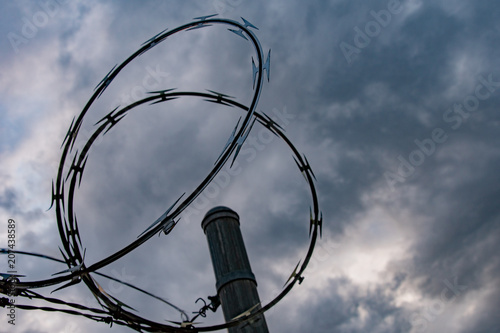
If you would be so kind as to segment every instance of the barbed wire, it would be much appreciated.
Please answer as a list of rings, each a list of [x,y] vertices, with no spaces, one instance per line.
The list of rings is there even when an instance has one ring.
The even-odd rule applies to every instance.
[[[315,176],[306,157],[300,153],[286,136],[282,127],[266,114],[256,111],[263,83],[265,70],[269,81],[270,69],[270,49],[264,62],[264,51],[252,30],[257,28],[242,17],[243,23],[227,19],[216,18],[212,15],[196,18],[191,22],[169,31],[165,30],[143,43],[141,48],[119,65],[115,65],[96,87],[94,93],[78,116],[74,118],[62,144],[62,152],[56,180],[52,185],[52,199],[51,208],[55,206],[57,224],[62,244],[60,251],[63,259],[30,252],[0,249],[0,254],[14,253],[42,258],[66,264],[68,269],[52,274],[60,276],[34,281],[21,281],[20,277],[2,273],[0,284],[0,293],[42,300],[49,303],[65,306],[71,309],[15,304],[18,309],[60,312],[110,324],[116,323],[138,331],[191,332],[214,331],[239,325],[267,311],[281,300],[296,284],[304,279],[303,273],[311,258],[318,236],[322,234],[322,216],[314,183]],[[186,312],[170,302],[127,282],[104,274],[98,271],[139,247],[160,231],[168,235],[179,222],[178,216],[201,194],[232,156],[232,166],[256,120],[278,138],[282,139],[291,150],[296,165],[308,183],[312,201],[308,223],[310,241],[307,253],[292,272],[281,293],[268,303],[260,307],[254,307],[227,323],[209,326],[195,326],[194,320],[199,317],[205,317],[208,310],[215,312],[220,303],[216,297],[209,296],[210,305],[202,298],[198,298],[195,303],[201,300],[204,304],[191,320]],[[105,134],[120,122],[130,111],[143,104],[155,104],[186,97],[201,98],[205,101],[232,107],[246,112],[245,116],[240,118],[212,169],[194,191],[181,200],[185,194],[181,195],[165,213],[133,241],[118,251],[88,266],[85,263],[85,249],[80,235],[76,213],[73,208],[75,191],[80,185],[90,149],[99,137]],[[122,69],[134,59],[143,54],[176,33],[208,27],[215,24],[230,25],[229,31],[250,42],[255,49],[256,63],[252,56],[252,70],[254,94],[249,107],[234,100],[230,96],[210,90],[206,92],[182,91],[168,89],[149,92],[149,96],[121,108],[117,107],[96,123],[97,128],[80,151],[74,151],[74,146],[85,116],[91,106],[102,94]],[[158,300],[178,311],[182,318],[181,322],[170,321],[174,326],[148,320],[128,310],[134,309],[110,294],[93,278],[94,274],[112,280]],[[92,308],[35,293],[33,289],[58,285],[67,282],[52,292],[83,282],[95,297],[102,309]],[[3,297],[0,305],[7,305]],[[70,187],[66,192],[65,184]]]

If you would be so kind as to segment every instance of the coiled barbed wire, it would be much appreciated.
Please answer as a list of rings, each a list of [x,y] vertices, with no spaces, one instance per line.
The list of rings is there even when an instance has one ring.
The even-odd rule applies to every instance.
[[[267,115],[256,110],[263,84],[265,70],[269,81],[270,71],[270,49],[266,59],[259,41],[251,29],[258,29],[242,17],[243,23],[210,15],[196,18],[191,22],[169,31],[164,30],[144,43],[141,48],[119,65],[115,65],[97,86],[94,93],[78,116],[73,119],[62,145],[62,152],[56,180],[52,185],[52,201],[51,208],[55,206],[57,223],[62,244],[61,253],[64,260],[40,254],[0,248],[0,254],[14,253],[38,257],[67,264],[68,269],[54,274],[59,276],[37,281],[20,281],[24,276],[1,273],[0,292],[6,295],[40,299],[52,304],[63,305],[72,309],[66,309],[15,304],[18,309],[29,310],[57,311],[72,315],[82,316],[96,321],[127,326],[137,331],[190,332],[214,331],[239,325],[268,310],[279,302],[298,283],[304,279],[303,274],[312,256],[318,233],[321,237],[323,220],[314,183],[315,176],[306,157],[300,153],[286,136],[282,127]],[[227,323],[203,327],[197,326],[193,322],[198,316],[205,317],[208,309],[215,312],[217,303],[215,299],[209,298],[212,302],[209,306],[201,297],[205,305],[190,320],[187,313],[166,300],[133,285],[101,273],[97,271],[126,255],[147,241],[155,234],[162,231],[167,235],[180,222],[175,220],[204,190],[233,155],[232,165],[252,128],[256,120],[263,125],[266,129],[285,142],[292,152],[294,161],[308,183],[311,195],[312,203],[310,210],[309,229],[310,243],[304,259],[299,262],[284,285],[282,292],[267,304],[252,308]],[[84,262],[85,252],[79,232],[77,217],[73,207],[75,190],[80,185],[90,149],[95,141],[114,127],[131,111],[137,107],[146,103],[155,104],[186,97],[201,98],[207,101],[242,110],[247,113],[244,118],[240,117],[220,155],[209,173],[196,189],[181,201],[185,194],[181,195],[164,214],[132,242],[118,251],[88,266]],[[100,97],[125,66],[138,57],[176,33],[208,27],[215,24],[230,25],[229,31],[250,42],[254,46],[256,61],[252,56],[252,70],[254,94],[250,105],[246,106],[232,99],[227,95],[210,90],[206,92],[178,91],[167,89],[150,92],[148,96],[121,108],[117,107],[95,124],[99,126],[88,140],[81,151],[72,151],[85,116],[94,102]],[[159,300],[177,310],[181,314],[182,322],[173,322],[176,326],[150,321],[127,310],[132,308],[106,292],[91,275],[96,274],[127,286]],[[66,283],[54,291],[78,284],[83,281],[96,299],[103,309],[91,308],[34,293],[34,289]],[[8,305],[2,297],[2,306]],[[65,184],[69,184],[69,190],[66,191]]]

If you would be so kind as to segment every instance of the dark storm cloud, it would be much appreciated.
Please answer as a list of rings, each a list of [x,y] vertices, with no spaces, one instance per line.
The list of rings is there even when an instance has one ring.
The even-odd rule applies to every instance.
[[[415,246],[413,262],[413,276],[417,277],[422,274],[427,279],[420,286],[422,291],[428,293],[435,293],[442,284],[443,280],[452,276],[458,276],[463,284],[468,286],[468,291],[473,291],[484,286],[485,281],[498,280],[497,276],[498,264],[491,265],[490,257],[499,250],[498,245],[493,240],[497,238],[500,214],[497,203],[499,198],[498,177],[495,172],[500,162],[498,157],[482,160],[480,154],[471,154],[469,164],[472,168],[462,165],[466,162],[461,157],[456,161],[436,168],[451,168],[458,175],[463,175],[463,179],[454,180],[451,186],[440,180],[438,174],[424,176],[426,183],[434,183],[434,188],[423,190],[430,198],[419,204],[415,204],[413,209],[424,212],[431,221],[429,226],[422,226],[422,236]],[[483,175],[489,175],[486,179]]]
[[[43,216],[43,210],[36,208],[28,208],[24,207],[23,201],[27,199],[19,195],[19,193],[13,188],[7,188],[0,196],[0,207],[11,213],[10,214],[9,218],[15,216],[19,216],[23,219],[29,221],[38,219]]]
[[[1,206],[8,210],[13,209],[16,207],[16,202],[15,204],[16,199],[16,195],[13,189],[6,189],[2,195],[0,197],[0,206]]]
[[[498,5],[494,1],[445,3],[382,1],[340,1],[251,3],[247,1],[194,2],[182,5],[172,2],[105,2],[106,15],[92,22],[92,6],[78,5],[71,24],[64,24],[62,16],[51,24],[65,26],[56,32],[47,26],[60,43],[58,63],[68,81],[68,97],[80,111],[96,85],[115,63],[120,63],[143,42],[167,27],[171,29],[197,16],[208,15],[223,4],[229,17],[237,20],[241,15],[260,28],[257,32],[265,52],[271,47],[271,81],[265,84],[259,107],[267,113],[285,109],[293,116],[285,128],[293,143],[307,156],[318,179],[317,185],[324,216],[324,243],[333,239],[346,246],[346,229],[382,202],[389,210],[410,212],[408,220],[398,221],[402,227],[412,231],[408,253],[401,259],[389,260],[385,278],[366,287],[347,277],[329,276],[323,289],[293,290],[304,303],[279,303],[270,323],[275,332],[383,332],[434,331],[452,319],[449,310],[468,305],[475,309],[462,319],[462,331],[493,332],[500,324],[493,311],[498,308],[499,262],[493,259],[499,251],[498,168],[498,105],[500,90],[494,92],[456,128],[443,118],[447,110],[474,93],[476,86],[491,75],[494,82],[500,81],[498,69]],[[214,120],[223,114],[209,107],[198,119],[198,112],[207,105],[184,99],[180,102],[141,108],[128,116],[91,151],[81,188],[77,192],[77,212],[88,262],[94,262],[134,239],[171,204],[206,175],[240,114],[235,112],[223,123]],[[199,224],[209,204],[225,203],[239,207],[245,241],[262,290],[279,289],[290,272],[282,272],[281,263],[301,259],[308,242],[309,196],[286,148],[280,151],[276,140],[259,151],[250,139],[243,148],[255,150],[239,157],[241,172],[231,177],[228,185],[220,186],[220,193],[197,203],[197,212],[184,217],[171,235],[155,238],[107,270],[170,299],[187,310],[195,310],[194,299],[215,289],[204,236]],[[140,60],[107,90],[88,118],[87,133],[115,101],[120,101],[119,92],[147,91],[143,80],[157,64],[164,75],[157,83],[159,89],[182,86],[196,90],[211,89],[236,95],[238,100],[248,101],[247,86],[251,88],[251,55],[238,37],[202,29],[172,41]],[[438,144],[412,174],[390,186],[384,176],[388,171],[397,174],[401,156],[406,160],[418,148],[414,141],[429,139],[436,127],[444,130],[448,140]],[[356,45],[357,28],[364,32],[368,23],[375,20],[373,14],[389,9],[391,4],[401,3],[401,11],[393,10],[389,22],[364,46]],[[75,53],[74,39],[93,22],[100,27],[94,40],[81,39],[77,49],[104,49],[92,60]],[[146,299],[120,289],[116,296],[132,302],[161,321],[165,316]],[[5,188],[0,203],[5,211],[19,212],[14,188]],[[306,273],[305,288],[314,287],[320,274],[332,274],[327,260],[315,274]],[[42,47],[46,37],[40,29],[35,42],[21,47]],[[360,51],[347,57],[340,46],[344,41]],[[410,301],[399,301],[408,288],[419,295]],[[168,53],[173,52],[184,61],[168,63]],[[3,32],[19,26],[19,14]],[[116,286],[104,281],[105,289],[117,290]],[[301,316],[285,316],[287,308]],[[37,239],[31,231],[25,240]],[[418,302],[420,297],[429,301],[430,305]],[[178,314],[170,311],[168,317],[176,319]]]
[[[402,23],[395,14],[391,25],[397,25],[399,30],[382,31],[380,38],[390,33],[392,39],[387,43],[373,39],[351,66],[346,66],[343,56],[339,57],[320,73],[319,83],[311,96],[298,102],[310,122],[309,140],[320,143],[325,137],[331,137],[342,145],[341,153],[361,149],[364,158],[355,161],[341,154],[339,169],[342,178],[350,180],[344,187],[324,185],[338,191],[333,197],[345,199],[341,206],[355,205],[360,193],[379,180],[378,176],[383,172],[383,166],[376,162],[381,153],[398,155],[402,151],[411,152],[413,139],[428,137],[433,127],[443,126],[442,114],[454,100],[439,98],[449,86],[456,83],[449,78],[455,64],[450,60],[465,47],[469,47],[472,34],[490,37],[491,25],[485,24],[477,27],[474,32],[470,32],[470,22],[484,17],[487,22],[493,20],[492,15],[484,15],[479,11],[474,13],[471,19],[464,20],[451,16],[439,6],[424,6]],[[336,38],[347,41],[355,33],[351,30]],[[482,71],[492,70],[495,66],[485,63]],[[423,115],[429,118],[430,125],[418,120]],[[383,2],[373,5],[373,9],[382,8]],[[478,47],[487,49],[488,41]],[[335,47],[334,53],[339,55],[340,49]],[[331,103],[339,105],[333,109]],[[347,115],[345,109],[351,109]]]
[[[411,329],[407,319],[408,315],[407,311],[394,305],[392,291],[398,288],[398,281],[396,280],[389,284],[378,287],[374,290],[367,293],[362,293],[346,278],[331,279],[326,289],[334,295],[325,297],[324,293],[318,293],[311,303],[300,306],[300,312],[303,319],[299,327],[301,331],[306,331],[314,327],[314,332],[362,332],[366,331],[375,332],[407,332]],[[290,326],[290,330],[297,329]]]
[[[298,101],[310,121],[310,140],[320,143],[325,137],[331,137],[342,146],[337,153],[341,162],[335,167],[341,178],[349,180],[344,184],[335,183],[327,176],[320,188],[327,201],[330,214],[348,222],[353,213],[363,208],[360,199],[362,194],[379,182],[386,166],[380,165],[380,154],[396,156],[402,152],[408,154],[417,146],[412,146],[414,140],[427,138],[433,128],[442,127],[450,134],[450,142],[437,149],[448,151],[457,137],[469,144],[461,145],[464,151],[485,148],[485,154],[471,154],[468,158],[445,162],[428,159],[418,172],[418,177],[407,180],[429,196],[420,203],[406,201],[416,211],[433,217],[428,228],[422,228],[416,245],[412,279],[422,275],[427,282],[420,286],[425,293],[430,283],[434,286],[431,291],[435,296],[443,287],[443,281],[458,275],[471,290],[484,287],[483,275],[490,276],[480,267],[492,269],[487,260],[499,249],[492,243],[483,239],[497,239],[498,215],[496,202],[498,182],[493,170],[498,169],[498,160],[492,152],[498,140],[491,122],[498,123],[498,114],[493,106],[498,99],[496,95],[481,105],[481,121],[472,119],[458,131],[452,131],[442,118],[447,106],[463,101],[463,95],[439,98],[448,88],[456,83],[451,74],[456,68],[455,57],[472,49],[484,50],[484,60],[472,79],[476,83],[480,75],[486,76],[497,67],[495,58],[490,56],[498,50],[487,51],[494,39],[492,32],[495,28],[494,16],[483,8],[462,9],[469,14],[466,18],[451,15],[439,6],[426,5],[402,23],[398,22],[400,29],[392,34],[393,41],[380,46],[374,38],[350,67],[344,65],[343,59],[324,69],[315,99]],[[445,189],[437,172],[451,165],[458,169],[460,165],[475,177],[463,183],[457,178],[457,188]],[[345,117],[345,110],[351,100],[357,101],[351,114]],[[347,151],[361,151],[362,159],[349,158]],[[373,94],[365,93],[372,84],[384,87]],[[328,109],[332,102],[341,104],[337,109],[320,113],[314,111]],[[430,118],[426,124],[418,120],[422,114]],[[482,160],[481,167],[474,167],[477,159]],[[464,93],[471,94],[474,88],[469,86]],[[330,122],[327,116],[335,115]],[[472,36],[479,36],[480,43]],[[444,204],[436,207],[436,201]]]

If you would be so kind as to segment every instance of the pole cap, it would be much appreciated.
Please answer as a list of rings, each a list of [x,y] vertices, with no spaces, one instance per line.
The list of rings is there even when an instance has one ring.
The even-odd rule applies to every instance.
[[[233,210],[225,206],[216,206],[208,211],[205,215],[202,221],[201,225],[205,233],[207,225],[209,224],[215,220],[221,218],[233,218],[238,224],[239,226],[239,215]]]

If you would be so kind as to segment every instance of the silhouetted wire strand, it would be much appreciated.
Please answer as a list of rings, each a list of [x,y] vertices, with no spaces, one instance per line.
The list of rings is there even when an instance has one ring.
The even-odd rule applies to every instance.
[[[189,318],[186,312],[178,307],[174,304],[168,301],[163,298],[153,294],[136,286],[129,283],[116,278],[97,271],[93,273],[103,277],[114,281],[129,287],[147,295],[160,301],[168,305],[178,311],[184,316],[185,320],[188,320]],[[24,255],[30,256],[37,257],[61,263],[65,263],[65,261],[57,258],[42,254],[31,252],[22,251],[14,250],[11,251],[6,249],[0,249],[0,254],[5,254],[9,252]],[[41,295],[34,292],[30,290],[26,290],[36,295],[40,298],[49,299],[44,297]]]

